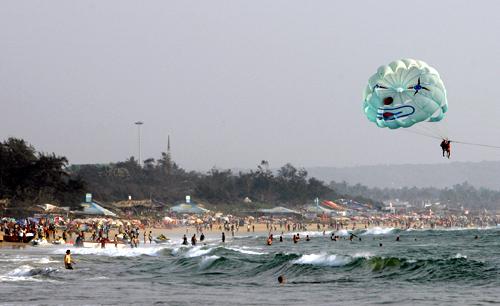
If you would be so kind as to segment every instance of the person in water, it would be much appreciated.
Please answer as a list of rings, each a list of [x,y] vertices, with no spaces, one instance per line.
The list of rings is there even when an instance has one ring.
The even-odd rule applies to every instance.
[[[282,284],[286,283],[286,279],[284,275],[280,275],[278,278],[278,282],[281,284]]]
[[[191,243],[194,247],[195,246],[197,242],[196,235],[197,234],[193,234],[192,238],[191,239]]]
[[[308,235],[306,235],[306,241],[310,241],[310,239]]]
[[[203,231],[200,236],[200,242],[203,242],[205,238],[204,233],[203,235]]]
[[[68,269],[73,269],[72,264],[76,263],[72,260],[71,256],[70,251],[71,250],[67,250],[64,259],[65,268]]]
[[[184,233],[183,237],[183,241],[182,244],[184,245],[188,245],[188,243],[186,235]]]
[[[225,234],[226,233],[222,232],[222,236],[221,240],[222,238],[222,243],[225,243]]]
[[[267,245],[270,245],[268,246],[272,245],[273,240],[273,236],[271,233],[267,240]]]

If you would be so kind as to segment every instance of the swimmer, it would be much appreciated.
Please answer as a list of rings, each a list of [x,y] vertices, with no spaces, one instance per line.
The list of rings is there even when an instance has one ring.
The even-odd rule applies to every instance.
[[[310,241],[310,239],[308,235],[306,235],[306,241]]]
[[[267,245],[270,245],[268,246],[272,245],[273,239],[273,234],[270,234],[267,240]]]
[[[379,246],[382,247],[384,245],[381,243],[379,243]]]
[[[286,279],[284,275],[280,275],[278,278],[278,282],[281,284],[285,284],[286,283]]]
[[[400,241],[400,237],[399,234],[396,238],[396,241]]]

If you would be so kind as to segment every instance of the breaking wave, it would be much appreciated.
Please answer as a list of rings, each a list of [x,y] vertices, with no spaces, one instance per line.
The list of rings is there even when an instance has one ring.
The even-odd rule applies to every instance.
[[[373,227],[366,230],[361,234],[364,235],[385,235],[390,233],[394,231],[396,229],[394,228]]]
[[[291,262],[294,264],[306,264],[324,266],[341,266],[345,265],[351,261],[350,257],[345,257],[337,255],[321,254],[310,254],[306,255],[303,255],[299,258]]]
[[[29,265],[22,265],[5,274],[0,276],[0,280],[5,281],[42,281],[44,277],[50,276],[50,275],[59,271],[58,269],[49,267],[39,268],[34,267]]]

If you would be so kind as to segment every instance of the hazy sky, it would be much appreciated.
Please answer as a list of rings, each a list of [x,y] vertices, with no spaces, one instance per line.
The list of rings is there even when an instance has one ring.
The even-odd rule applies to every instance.
[[[500,77],[500,1],[254,1],[1,1],[0,9],[0,138],[23,137],[39,149],[67,156],[71,163],[99,163],[122,160],[137,153],[137,131],[133,121],[143,120],[143,157],[158,157],[166,148],[167,134],[171,135],[173,157],[183,168],[205,170],[211,167],[253,167],[265,158],[275,168],[289,161],[298,166],[342,166],[375,164],[447,162],[440,155],[439,141],[409,133],[378,128],[366,119],[362,111],[362,92],[368,79],[380,65],[404,57],[422,59],[439,71],[448,91],[449,113],[439,130],[448,132],[450,137],[464,141],[500,145],[500,100],[498,96]],[[500,150],[461,145],[453,147],[453,160],[464,161],[500,160]]]

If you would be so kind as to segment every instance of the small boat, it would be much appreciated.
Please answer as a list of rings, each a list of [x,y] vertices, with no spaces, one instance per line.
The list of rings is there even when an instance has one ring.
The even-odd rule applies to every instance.
[[[32,233],[27,233],[26,235],[20,236],[13,235],[7,236],[4,235],[3,237],[3,241],[5,242],[22,243],[28,243],[36,236]]]
[[[156,242],[154,243],[162,244],[160,243],[165,243],[171,240],[169,239],[171,238],[166,237],[166,236],[162,234],[153,239]]]

